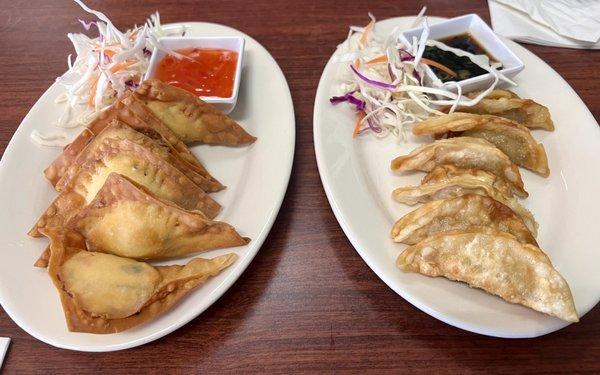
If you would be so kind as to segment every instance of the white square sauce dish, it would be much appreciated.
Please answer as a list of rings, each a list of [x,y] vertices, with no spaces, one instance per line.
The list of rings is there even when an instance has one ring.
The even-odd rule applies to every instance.
[[[493,61],[501,63],[501,67],[498,71],[507,78],[511,79],[524,69],[524,64],[507,46],[481,18],[475,14],[470,14],[451,19],[429,26],[430,31],[428,39],[442,42],[449,45],[449,39],[456,39],[455,44],[463,36],[471,46],[480,50]],[[460,86],[463,92],[467,92],[486,89],[494,81],[494,76],[490,73],[483,73],[464,79],[442,83],[445,89],[456,91],[456,83]],[[419,27],[404,31],[400,35],[400,40],[406,45],[411,45],[414,39],[419,40],[425,27]],[[436,81],[438,86],[441,81],[432,68],[426,65],[425,70],[426,80],[430,84]],[[462,50],[464,48],[454,47]]]

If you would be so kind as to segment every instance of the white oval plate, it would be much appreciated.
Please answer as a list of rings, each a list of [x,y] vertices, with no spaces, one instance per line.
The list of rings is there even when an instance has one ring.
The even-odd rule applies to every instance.
[[[240,257],[232,266],[194,291],[171,310],[156,319],[136,328],[117,334],[98,335],[68,332],[58,295],[45,271],[32,266],[47,244],[46,239],[32,239],[25,234],[56,195],[42,174],[43,170],[59,153],[59,149],[39,147],[31,142],[29,136],[32,130],[57,131],[50,123],[58,118],[61,109],[53,101],[64,89],[55,84],[48,89],[23,120],[9,144],[0,163],[0,202],[2,214],[0,218],[0,236],[3,246],[0,256],[0,303],[13,320],[32,336],[57,347],[83,351],[112,351],[138,346],[164,336],[192,320],[212,304],[230,287],[246,268],[258,251],[270,230],[281,205],[288,183],[292,165],[295,141],[295,121],[291,95],[284,75],[268,51],[252,38],[236,30],[222,25],[206,23],[186,23],[169,25],[174,28],[185,24],[189,36],[244,36],[246,45],[238,105],[230,115],[252,134],[258,137],[257,143],[247,147],[196,146],[192,148],[216,178],[229,187],[213,196],[224,208],[216,219],[231,223],[243,235],[253,239],[247,246],[209,252],[199,256],[211,257],[234,251]],[[191,257],[169,263],[185,263]]]
[[[352,140],[351,134],[355,118],[353,110],[346,104],[331,105],[328,99],[334,95],[338,69],[346,68],[330,60],[323,72],[315,99],[314,120],[315,150],[322,182],[335,215],[345,233],[357,251],[372,270],[390,287],[413,305],[432,316],[454,326],[474,332],[492,336],[517,338],[539,336],[565,327],[568,323],[501,300],[482,291],[440,278],[431,278],[416,274],[402,273],[395,265],[395,259],[406,246],[392,242],[389,233],[394,222],[413,208],[391,201],[391,191],[401,185],[418,185],[422,174],[394,175],[388,167],[393,157],[407,153],[419,145],[413,138],[403,144],[390,137],[380,140],[367,134]],[[592,115],[575,92],[553,69],[529,51],[513,42],[506,40],[510,48],[524,61],[526,68],[516,79],[519,84],[514,90],[523,97],[533,99],[549,107],[557,130],[553,132],[533,131],[534,135],[546,148],[552,175],[546,179],[524,170],[522,174],[530,197],[522,203],[534,213],[540,225],[539,242],[571,287],[578,312],[582,317],[600,300],[600,254],[597,247],[600,242],[600,216],[598,192],[600,177],[600,130]],[[414,17],[400,17],[376,23],[378,30],[389,32],[394,26],[409,28]],[[430,22],[440,22],[441,18],[429,17]]]

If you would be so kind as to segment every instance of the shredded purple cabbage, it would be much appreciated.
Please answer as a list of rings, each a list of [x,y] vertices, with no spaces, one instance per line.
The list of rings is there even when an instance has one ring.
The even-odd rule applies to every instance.
[[[78,20],[87,32],[88,31],[89,31],[92,26],[92,25],[96,25],[96,21],[93,21],[87,22],[83,20],[79,19]]]
[[[363,128],[359,131],[359,135],[366,131],[370,130],[376,133],[381,133],[383,129],[379,126],[377,124],[373,117],[368,117],[367,116],[366,121],[367,126]],[[370,112],[373,110],[373,106],[371,103],[367,103],[366,106],[366,112]]]
[[[414,61],[415,57],[415,56],[406,50],[401,48],[398,49],[399,57],[401,62],[408,61]],[[414,68],[412,73],[414,78],[421,82],[421,79],[419,73]]]
[[[399,48],[401,49],[398,50],[399,53],[399,57],[401,62],[408,61],[413,61],[415,58],[416,57],[409,52],[404,49]]]
[[[376,133],[381,133],[382,131],[381,127],[378,126],[373,123],[372,118],[367,118],[367,123],[369,127],[369,129],[375,132]]]
[[[415,68],[413,71],[413,77],[417,79],[419,83],[421,82],[421,78],[419,73],[418,73]]]
[[[358,72],[358,70],[352,65],[350,65],[351,70],[361,79],[366,82],[376,87],[383,89],[395,89],[397,85],[382,82],[370,79]]]
[[[130,79],[125,82],[125,86],[126,86],[132,89],[136,89],[139,85],[131,79]]]
[[[143,47],[143,50],[142,50],[145,57],[150,57],[152,54],[150,50],[149,50],[145,47]]]
[[[353,96],[354,91],[352,92],[346,93],[345,95],[341,96],[334,96],[330,98],[330,102],[335,105],[336,104],[343,102],[348,102],[354,105],[355,105],[356,109],[360,111],[364,111],[365,107],[365,101],[359,99]]]

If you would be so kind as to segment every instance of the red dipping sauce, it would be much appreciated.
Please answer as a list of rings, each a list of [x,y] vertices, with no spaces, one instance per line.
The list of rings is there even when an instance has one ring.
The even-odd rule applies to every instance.
[[[238,56],[237,52],[221,49],[188,48],[175,51],[194,60],[185,59],[181,59],[168,55],[161,60],[156,71],[155,77],[164,82],[186,90],[198,96],[212,96],[226,98],[232,97]]]

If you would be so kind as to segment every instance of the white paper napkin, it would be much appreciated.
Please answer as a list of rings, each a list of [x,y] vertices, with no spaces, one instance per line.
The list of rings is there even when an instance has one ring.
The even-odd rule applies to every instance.
[[[2,364],[6,353],[10,343],[10,338],[8,338],[0,337],[0,369],[2,366]]]
[[[533,0],[488,0],[493,29],[499,34],[523,42],[551,46],[588,49],[600,49],[600,0],[555,0],[551,1]]]

